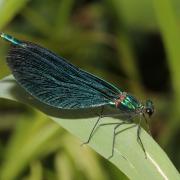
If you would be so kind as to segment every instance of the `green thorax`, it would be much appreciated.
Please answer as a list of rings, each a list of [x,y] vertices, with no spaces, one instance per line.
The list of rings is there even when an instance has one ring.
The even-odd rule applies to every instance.
[[[143,106],[136,98],[132,96],[127,94],[127,95],[123,101],[121,103],[119,107],[121,110],[130,111],[134,111],[138,109],[143,108]]]

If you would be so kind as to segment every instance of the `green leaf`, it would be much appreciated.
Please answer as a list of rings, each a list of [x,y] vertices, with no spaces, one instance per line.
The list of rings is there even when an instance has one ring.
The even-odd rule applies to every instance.
[[[25,6],[28,1],[29,0],[1,0],[0,3],[0,29],[6,25],[9,21],[11,21],[14,16]]]
[[[168,62],[171,77],[173,92],[173,101],[171,107],[173,111],[170,116],[173,117],[173,121],[169,121],[167,125],[169,130],[170,131],[166,131],[166,135],[162,134],[162,136],[163,140],[162,140],[164,144],[167,144],[171,138],[175,136],[174,134],[178,131],[179,123],[179,119],[180,111],[179,113],[180,99],[180,83],[179,79],[180,73],[179,69],[180,63],[179,58],[180,60],[180,38],[179,27],[178,23],[179,19],[175,10],[179,5],[179,3],[175,6],[174,2],[170,0],[153,0],[154,10],[157,20],[164,45]],[[163,138],[165,136],[167,138]]]
[[[173,179],[179,179],[179,174],[165,153],[153,139],[142,129],[141,133],[141,137],[146,150],[147,156],[147,160],[142,150],[142,149],[137,142],[137,127],[129,128],[133,125],[124,125],[118,129],[122,132],[116,137],[115,148],[115,152],[114,156],[109,160],[131,179],[166,179],[164,180]],[[21,102],[32,106],[42,111],[46,114],[53,120],[66,129],[71,133],[80,138],[82,141],[86,141],[91,131],[94,124],[98,117],[93,117],[97,111],[97,109],[83,110],[75,111],[63,110],[50,107],[45,105],[33,98],[22,89],[16,82],[12,76],[9,76],[4,79],[0,81],[0,98],[4,98],[12,100]],[[111,155],[112,143],[112,138],[113,126],[105,126],[98,129],[89,144],[93,149],[101,155],[106,158]],[[102,121],[105,122],[114,122],[118,119],[109,118],[103,118]]]

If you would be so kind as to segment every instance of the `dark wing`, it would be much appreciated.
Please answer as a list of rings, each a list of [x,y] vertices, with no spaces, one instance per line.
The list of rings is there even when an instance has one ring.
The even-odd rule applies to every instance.
[[[71,64],[61,57],[59,57],[55,54],[44,48],[32,43],[27,42],[23,42],[25,46],[13,45],[8,55],[7,61],[17,82],[24,88],[33,96],[42,102],[54,107],[66,109],[72,109],[83,108],[96,107],[108,104],[114,101],[118,96],[121,91],[112,85],[97,77],[78,68]]]

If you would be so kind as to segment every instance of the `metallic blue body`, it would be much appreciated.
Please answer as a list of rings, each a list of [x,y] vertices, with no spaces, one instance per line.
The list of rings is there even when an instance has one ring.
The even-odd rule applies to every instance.
[[[4,33],[1,33],[0,36],[7,41],[11,42],[12,44],[20,46],[25,47],[25,44],[22,42],[11,36]]]

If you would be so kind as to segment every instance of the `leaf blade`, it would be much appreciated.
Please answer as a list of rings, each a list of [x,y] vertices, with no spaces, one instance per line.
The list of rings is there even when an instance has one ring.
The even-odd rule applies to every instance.
[[[123,125],[119,130],[123,131],[116,137],[115,152],[113,158],[109,160],[116,166],[125,174],[131,179],[179,179],[179,174],[167,156],[164,152],[152,138],[142,129],[141,137],[144,145],[147,152],[148,157],[146,160],[143,152],[141,148],[137,142],[136,138],[137,128],[131,128],[125,131],[122,130],[130,125]],[[86,141],[91,130],[97,118],[92,116],[95,113],[93,109],[89,114],[89,110],[73,112],[49,107],[39,102],[33,98],[28,94],[20,87],[18,85],[12,76],[9,76],[0,81],[0,98],[4,98],[12,100],[17,101],[34,106],[49,116],[49,117],[71,133],[80,138],[81,140]],[[106,158],[111,154],[112,140],[112,134],[113,126],[108,126],[99,129],[93,137],[89,145],[91,147],[97,152],[101,155]],[[112,118],[105,118],[102,123],[107,122],[118,121]],[[85,117],[88,120],[84,120]],[[90,116],[90,118],[86,117]]]

